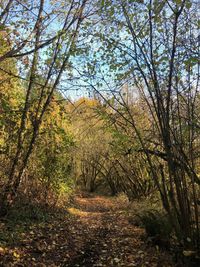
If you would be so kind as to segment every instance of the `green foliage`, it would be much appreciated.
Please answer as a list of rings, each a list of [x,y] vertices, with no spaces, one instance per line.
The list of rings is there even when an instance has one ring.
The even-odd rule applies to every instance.
[[[21,195],[17,200],[10,210],[6,217],[4,218],[3,223],[4,231],[0,231],[0,246],[4,246],[4,245],[8,246],[12,246],[18,243],[20,239],[24,238],[26,236],[25,233],[30,233],[33,229],[36,230],[41,227],[47,223],[49,224],[54,217],[61,215],[61,211],[47,206],[41,203],[37,203],[33,201],[25,198],[28,196]]]
[[[21,114],[23,106],[25,96],[24,91],[22,85],[18,79],[8,74],[11,70],[13,74],[17,74],[16,65],[16,61],[12,59],[8,59],[0,63],[0,177],[3,181],[6,177],[6,172],[8,171],[8,167],[10,163],[9,159],[10,160],[15,152],[16,146],[15,147],[19,127]],[[6,38],[2,38],[3,34],[2,35],[0,31],[0,45],[1,43],[0,52],[0,56],[4,51],[5,47],[9,48],[10,46]]]
[[[70,178],[72,165],[70,152],[74,145],[73,137],[68,128],[69,126],[69,121],[66,115],[64,114],[65,110],[65,106],[56,102],[51,104],[47,113],[46,113],[44,122],[42,123],[40,133],[37,140],[35,148],[31,156],[27,172],[28,176],[33,178],[29,182],[30,186],[30,190],[38,192],[34,197],[37,197],[46,203],[52,204],[56,204],[57,201],[59,201],[59,197],[70,194],[72,190],[73,184],[71,177]],[[55,100],[62,98],[59,96],[55,95]],[[32,187],[31,184],[36,184]]]
[[[33,202],[31,203],[30,201],[24,202],[21,200],[20,202],[16,203],[16,205],[12,207],[12,208],[5,219],[9,220],[10,224],[12,223],[12,226],[16,225],[21,222],[29,224],[32,224],[36,222],[41,222],[41,223],[49,220],[50,216],[47,207],[41,205]]]
[[[143,211],[140,215],[139,213],[138,216],[142,224],[142,225],[145,229],[147,236],[151,237],[153,242],[159,245],[165,245],[163,246],[169,245],[170,239],[172,232],[173,229],[166,214],[162,212],[155,210],[145,210],[147,211]]]

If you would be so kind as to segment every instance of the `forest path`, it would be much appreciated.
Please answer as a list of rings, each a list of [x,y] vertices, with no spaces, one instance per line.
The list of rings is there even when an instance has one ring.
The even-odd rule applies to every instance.
[[[121,199],[113,198],[108,198],[100,196],[93,196],[95,197],[83,198],[77,197],[74,203],[75,203],[74,207],[69,208],[69,212],[75,215],[77,218],[74,228],[75,235],[73,239],[77,241],[78,247],[77,252],[68,264],[64,265],[70,267],[113,267],[122,266],[126,267],[137,266],[142,267],[149,266],[171,266],[168,257],[152,247],[151,247],[145,243],[144,232],[141,228],[135,226],[129,223],[126,212],[127,203],[122,201]]]
[[[119,198],[111,198],[99,196],[94,196],[84,197],[76,196],[73,202],[61,216],[56,216],[50,221],[40,224],[36,223],[29,227],[25,230],[17,232],[19,237],[11,244],[0,248],[0,266],[13,266],[30,267],[34,266],[41,267],[55,267],[59,266],[64,267],[129,267],[133,266],[144,267],[151,267],[160,266],[165,267],[176,266],[171,263],[170,256],[158,250],[145,242],[144,231],[140,228],[129,223],[127,216],[127,203]],[[19,225],[15,225],[15,230],[18,230]],[[5,227],[5,231],[9,230]]]

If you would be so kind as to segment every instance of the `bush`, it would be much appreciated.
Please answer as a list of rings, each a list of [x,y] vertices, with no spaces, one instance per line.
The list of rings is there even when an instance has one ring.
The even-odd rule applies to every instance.
[[[20,223],[21,222],[25,223],[44,222],[49,220],[50,212],[50,208],[49,208],[46,206],[39,203],[26,203],[28,202],[19,203],[17,202],[9,211],[6,217],[6,219],[14,224]]]
[[[149,210],[147,211],[143,211],[143,213],[137,215],[142,225],[145,229],[147,235],[153,243],[160,246],[161,247],[169,248],[170,246],[170,240],[172,233],[172,226],[169,221],[167,215],[162,212],[155,210]]]

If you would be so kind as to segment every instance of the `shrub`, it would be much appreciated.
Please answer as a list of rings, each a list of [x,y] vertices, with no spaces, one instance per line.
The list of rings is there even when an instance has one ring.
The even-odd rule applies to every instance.
[[[142,225],[145,229],[147,235],[151,240],[154,244],[158,245],[161,247],[169,248],[170,244],[170,240],[172,233],[172,226],[169,221],[167,215],[162,212],[155,210],[147,210],[149,211],[144,211],[140,214],[138,214],[139,219]]]

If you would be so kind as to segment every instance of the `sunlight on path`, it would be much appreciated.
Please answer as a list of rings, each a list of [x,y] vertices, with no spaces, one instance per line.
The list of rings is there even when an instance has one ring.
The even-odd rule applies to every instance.
[[[77,197],[75,200],[74,206],[68,209],[69,213],[77,217],[77,223],[75,226],[75,231],[78,237],[77,244],[79,248],[77,255],[74,256],[70,263],[69,263],[64,266],[73,267],[99,267],[113,267],[117,266],[122,267],[141,266],[139,267],[152,266],[161,266],[161,261],[163,267],[174,266],[169,264],[169,259],[155,249],[150,247],[147,247],[144,241],[144,233],[142,229],[130,224],[127,219],[125,210],[127,203],[116,198],[109,198],[96,196],[94,197],[85,198]]]

